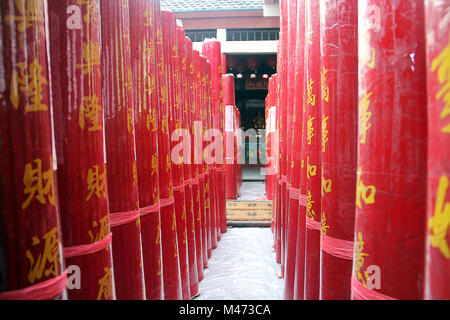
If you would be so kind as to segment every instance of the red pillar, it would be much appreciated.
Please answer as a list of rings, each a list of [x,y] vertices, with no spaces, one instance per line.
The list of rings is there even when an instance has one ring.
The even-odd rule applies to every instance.
[[[450,212],[450,190],[449,186],[450,172],[450,155],[448,147],[450,143],[450,117],[449,88],[450,78],[447,66],[449,61],[450,45],[449,22],[447,18],[449,7],[449,3],[428,1],[426,7],[426,21],[428,76],[428,119],[429,123],[428,130],[429,137],[428,142],[427,222],[427,236],[425,264],[425,299],[450,299],[450,286],[448,285],[450,276],[450,234],[449,230]]]
[[[75,265],[79,267],[81,272],[81,289],[68,290],[68,298],[75,300],[111,300],[115,298],[112,262],[110,224],[108,202],[106,160],[104,138],[101,72],[100,22],[99,1],[94,1],[87,4],[80,4],[74,1],[51,1],[49,7],[54,19],[50,20],[51,40],[52,100],[54,105],[56,148],[58,163],[58,184],[64,245],[64,254],[66,266]],[[81,21],[73,21],[68,29],[67,12],[68,6],[77,5],[83,17]]]
[[[132,65],[133,83],[139,83],[139,78],[142,84],[133,86],[134,90],[133,98],[137,168],[139,196],[142,249],[146,295],[146,300],[162,300],[161,256],[159,194],[158,143],[158,119],[159,99],[156,87],[157,83],[155,41],[156,33],[153,1],[143,1],[131,0],[130,5],[130,31],[134,36],[131,42],[132,54]],[[143,12],[138,18],[134,17],[134,12]]]
[[[424,89],[425,73],[424,6],[421,1],[402,1],[394,3],[387,1],[358,1],[359,9],[359,111],[358,162],[356,204],[354,273],[352,281],[352,291],[354,299],[422,299],[423,292],[425,232],[426,174],[427,134],[426,93]]]
[[[321,71],[322,83],[322,158],[322,229],[321,300],[349,300],[351,295],[351,276],[352,272],[355,200],[357,162],[358,74],[358,41],[357,0],[351,0],[342,1],[338,7],[336,0],[329,0],[321,3],[321,12],[323,19],[321,25],[322,67]]]
[[[318,1],[307,1],[305,6],[306,10],[306,26],[305,49],[307,57],[307,63],[305,81],[306,81],[305,102],[306,110],[305,114],[306,124],[305,130],[306,140],[306,161],[303,163],[306,168],[306,236],[305,259],[305,300],[318,300],[320,288],[320,238],[321,216],[321,182],[322,160],[322,137],[321,133],[322,129],[321,108],[321,67],[320,44],[320,9]]]
[[[1,97],[0,124],[1,149],[0,167],[2,186],[0,201],[0,229],[2,233],[0,240],[2,251],[2,270],[0,300],[33,300],[62,299],[66,294],[67,272],[63,270],[62,239],[59,211],[56,169],[57,165],[55,154],[52,107],[50,97],[50,78],[46,47],[49,34],[45,30],[45,20],[46,12],[45,1],[35,1],[28,4],[27,12],[37,20],[25,20],[25,12],[17,6],[25,2],[3,1],[0,5],[0,14],[2,18],[0,41],[2,48],[0,56],[0,78],[3,85]],[[57,100],[54,108],[63,108]],[[49,290],[42,290],[41,285]],[[23,21],[30,21],[26,25]]]
[[[144,300],[144,285],[142,265],[137,170],[135,146],[132,86],[138,86],[142,83],[140,78],[133,84],[130,51],[130,33],[128,1],[107,1],[101,0],[102,60],[102,77],[103,97],[102,102],[104,109],[105,132],[107,167],[107,184],[110,214],[111,229],[114,234],[112,248],[115,286],[117,300]],[[133,38],[138,35],[133,34]]]

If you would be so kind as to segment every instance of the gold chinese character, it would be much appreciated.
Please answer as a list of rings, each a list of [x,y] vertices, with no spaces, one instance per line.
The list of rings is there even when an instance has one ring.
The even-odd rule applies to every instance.
[[[6,15],[5,20],[9,22],[19,22],[17,28],[19,32],[23,32],[29,28],[34,26],[40,23],[44,24],[45,20],[44,18],[43,5],[42,1],[36,0],[15,0],[16,7],[20,14],[20,16],[14,16]],[[39,31],[43,34],[45,33],[42,25]]]
[[[161,227],[161,223],[159,220],[157,227],[157,229],[156,242],[154,243],[158,244],[160,243],[160,239]]]
[[[177,258],[179,254],[178,253],[178,245],[176,241],[174,244],[174,252],[175,252],[174,254],[174,258]]]
[[[152,27],[153,25],[153,17],[151,11],[146,8],[143,13],[144,21],[144,26],[147,27]]]
[[[133,113],[133,111],[131,107],[129,107],[127,111],[127,127],[128,131],[130,134],[134,133]]]
[[[329,71],[324,68],[326,67],[323,67],[321,82],[322,84],[322,100],[329,102],[329,88],[327,84],[327,80],[326,75],[328,72]]]
[[[366,281],[369,277],[369,276],[365,270],[364,273],[361,273],[361,269],[364,265],[365,259],[365,257],[369,256],[369,254],[363,252],[364,246],[363,236],[360,231],[359,233],[358,231],[358,240],[355,245],[356,247],[355,267],[355,271],[357,275],[357,279],[361,281],[364,286],[366,287]]]
[[[323,197],[325,193],[330,193],[332,190],[332,180],[330,179],[325,179],[322,175],[322,195]]]
[[[26,210],[29,206],[32,200],[35,199],[39,202],[44,205],[46,204],[46,197],[48,197],[48,200],[51,205],[56,206],[56,202],[55,195],[52,163],[53,163],[52,157],[50,157],[50,166],[48,171],[43,172],[42,163],[42,159],[37,159],[30,163],[25,166],[23,181],[24,185],[24,194],[29,196],[21,205],[22,210]]]
[[[176,229],[176,217],[175,212],[173,212],[172,219],[173,220],[172,225],[172,231],[175,231]]]
[[[26,112],[48,111],[48,106],[43,103],[43,86],[48,86],[48,82],[42,73],[43,73],[43,68],[36,58],[28,67],[25,62],[17,63],[15,67],[20,71],[13,71],[11,82],[11,87],[10,100],[15,109],[18,109],[20,100],[19,91],[26,93],[31,103],[24,108]]]
[[[95,70],[99,76],[100,74],[100,48],[99,44],[93,41],[88,42],[83,44],[83,64],[77,64],[77,68],[83,69],[83,74],[91,74]]]
[[[80,5],[87,5],[87,12],[83,17],[84,22],[89,26],[91,24],[95,27],[98,23],[98,9],[96,1],[92,0],[78,0],[77,4]]]
[[[99,227],[97,231],[95,230],[88,230],[88,234],[91,242],[92,243],[96,242],[104,238],[109,235],[109,216],[105,215],[99,222],[95,221],[92,222],[92,227],[96,230],[98,226]]]
[[[99,198],[103,197],[103,198],[107,199],[106,178],[106,169],[101,175],[99,171],[100,170],[98,165],[94,166],[88,170],[87,179],[88,189],[89,193],[85,201],[89,201],[93,195],[94,194]]]
[[[112,275],[111,268],[106,267],[104,270],[105,274],[98,282],[100,286],[98,293],[97,300],[101,300],[103,299],[107,300],[111,298],[112,292]]]
[[[307,160],[307,178],[310,179],[312,175],[313,176],[316,176],[317,174],[317,166],[313,165],[310,165],[309,159],[310,159],[308,155]]]
[[[153,154],[152,159],[152,169],[151,176],[153,176],[158,173],[158,159],[156,154]]]
[[[133,163],[133,169],[132,167],[133,175],[133,186],[136,186],[137,184],[137,178],[138,180],[137,171],[137,163],[135,160]]]
[[[163,104],[167,103],[167,87],[165,85],[161,85],[160,88],[160,100]]]
[[[57,235],[57,228],[54,228],[43,236],[44,246],[42,253],[39,254],[36,260],[30,250],[27,250],[25,254],[30,263],[30,267],[27,278],[30,283],[33,284],[38,280],[40,280],[45,274],[45,277],[49,277],[50,275],[57,276],[59,271],[58,265],[59,255],[59,249],[60,242]],[[41,239],[40,241],[37,237],[33,237],[33,247],[41,244]]]
[[[157,271],[158,269],[157,274],[159,277],[161,274],[161,260],[158,260],[158,268]]]
[[[308,128],[307,133],[307,137],[308,145],[311,145],[312,143],[312,139],[314,136],[314,123],[315,117],[312,117],[310,116],[307,123]]]
[[[101,106],[99,103],[99,99],[95,94],[90,97],[84,97],[82,103],[79,108],[79,117],[78,121],[81,129],[84,130],[85,126],[85,120],[89,121],[91,125],[87,130],[91,132],[96,131],[102,131],[102,111]]]
[[[365,145],[367,136],[367,131],[371,128],[372,124],[370,123],[369,122],[372,116],[372,112],[369,112],[370,104],[371,104],[370,97],[371,97],[373,93],[369,93],[368,95],[366,91],[364,91],[364,94],[362,99],[360,102],[359,109],[360,117],[359,115],[360,127],[360,143]]]
[[[322,215],[321,220],[322,226],[321,230],[324,235],[327,235],[327,232],[330,227],[327,224],[327,219],[324,211],[322,211]]]
[[[166,156],[166,172],[169,172],[171,169],[171,161],[170,156],[168,153]]]
[[[442,89],[436,94],[436,99],[442,99],[445,104],[443,109],[440,115],[440,120],[450,116],[450,42],[439,55],[439,56],[432,61],[431,68],[432,73],[437,71],[438,80],[441,85],[443,85]],[[450,133],[450,123],[440,130],[444,133]]]
[[[312,104],[310,105],[315,106],[316,101],[316,97],[314,93],[313,95],[313,86],[314,82],[311,78],[307,83],[307,87],[308,97],[307,104]]]
[[[314,203],[316,202],[312,200],[312,197],[311,192],[312,191],[308,190],[307,201],[307,216],[314,220],[315,216],[315,211],[313,210],[312,209]]]
[[[168,134],[168,116],[166,115],[164,115],[162,119],[161,128],[163,134]]]
[[[157,118],[156,109],[152,109],[147,115],[147,129],[153,131],[151,132],[156,132],[157,130]]]
[[[150,75],[146,75],[146,79],[145,86],[146,84],[145,91],[147,93],[152,94],[155,92],[156,86],[156,75],[154,74]]]
[[[432,235],[430,238],[431,244],[434,248],[438,248],[445,258],[450,259],[450,249],[449,245],[446,240],[447,235],[450,229],[450,201],[445,203],[445,200],[449,186],[449,178],[445,175],[440,178],[436,199],[434,213],[433,217],[429,219],[428,228],[432,231]]]
[[[328,136],[327,122],[329,118],[328,116],[327,116],[323,118],[322,125],[322,152],[325,152],[326,150],[326,143],[329,141]]]
[[[357,176],[357,182],[356,199],[356,203],[357,207],[361,209],[362,208],[361,203],[361,196],[363,201],[366,204],[374,204],[375,202],[376,188],[375,186],[365,186],[362,180],[361,181],[362,168],[359,168]]]

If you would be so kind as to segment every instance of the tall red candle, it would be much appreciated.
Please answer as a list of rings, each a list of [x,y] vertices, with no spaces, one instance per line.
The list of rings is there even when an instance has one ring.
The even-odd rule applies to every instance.
[[[163,46],[167,44],[168,38],[163,36],[168,27],[169,21],[167,20],[168,16],[162,16],[160,8],[160,2],[155,0],[156,41],[156,45],[158,84],[158,93],[160,101],[160,108],[158,113],[159,121],[158,133],[159,167],[160,209],[161,221],[161,231],[163,278],[164,300],[177,300],[182,299],[181,279],[178,248],[174,194],[172,175],[172,167],[169,130],[170,104],[169,79],[172,79],[171,58],[172,52]]]
[[[81,300],[110,300],[115,298],[112,262],[110,225],[108,200],[106,160],[104,137],[101,71],[100,23],[99,0],[81,4],[74,0],[68,1],[49,1],[51,42],[52,97],[54,108],[56,150],[58,162],[58,184],[64,244],[64,253],[66,265],[79,267],[81,277],[80,286],[68,291],[68,299]],[[72,12],[68,20],[67,11]]]
[[[235,99],[234,76],[231,74],[223,75],[223,89],[224,95],[225,117],[225,150],[226,188],[226,198],[232,200],[237,200],[237,181],[235,149]]]
[[[186,207],[186,227],[187,235],[188,261],[190,289],[190,297],[198,296],[198,275],[196,251],[195,232],[195,220],[193,198],[193,193],[192,164],[191,159],[192,149],[187,150],[183,150],[183,163],[184,183]],[[187,60],[188,50],[192,56],[192,47],[187,44],[184,29],[177,27],[178,58],[181,69],[180,74],[181,94],[182,100],[180,103],[182,110],[183,146],[187,148],[192,148],[190,141],[193,137],[191,134],[191,108],[192,110],[191,97],[192,96],[191,87],[192,80],[188,66]]]
[[[319,300],[320,280],[320,240],[321,206],[322,136],[321,101],[321,67],[320,44],[320,10],[318,1],[310,0],[306,2],[306,27],[305,48],[307,56],[307,63],[305,80],[306,82],[306,89],[305,93],[306,99],[305,105],[306,110],[305,114],[306,122],[305,134],[307,138],[306,143],[306,161],[304,165],[306,168],[306,196],[307,200],[306,211],[306,236],[305,259],[305,300]]]
[[[131,40],[131,51],[133,83],[137,83],[133,87],[133,98],[138,185],[139,191],[140,216],[143,260],[146,296],[147,300],[162,300],[161,250],[160,231],[158,156],[158,120],[159,98],[157,92],[157,86],[155,39],[155,17],[153,1],[149,0],[144,1],[133,0],[129,2],[130,8],[130,33],[134,35]],[[143,13],[137,17],[134,16],[134,11]]]
[[[2,107],[0,111],[0,149],[3,154],[0,160],[2,188],[0,199],[0,245],[2,252],[0,263],[2,269],[0,281],[0,300],[32,300],[59,299],[64,297],[67,278],[67,273],[64,269],[57,180],[51,98],[49,66],[47,44],[49,33],[45,26],[47,11],[44,1],[3,1],[0,5],[1,25],[2,31],[0,38],[2,49],[0,56],[0,72],[1,86],[0,103]],[[60,104],[54,102],[54,108],[63,108]],[[44,292],[40,287],[45,287],[49,289]]]
[[[133,86],[139,86],[143,81],[139,79],[133,83],[130,50],[130,33],[128,0],[113,1],[101,0],[102,60],[102,80],[106,146],[108,191],[111,227],[113,235],[112,251],[113,255],[116,296],[118,300],[144,300],[144,284],[142,264],[138,189],[136,156],[135,149],[132,91]]]
[[[359,99],[358,162],[356,198],[355,244],[354,253],[352,291],[354,299],[422,299],[423,292],[425,231],[427,128],[426,93],[424,89],[425,75],[424,2],[408,1],[395,2],[373,0],[359,2]]]
[[[450,169],[450,154],[448,148],[450,144],[450,106],[448,98],[449,94],[449,82],[450,78],[447,67],[449,59],[450,46],[449,33],[449,22],[446,18],[450,11],[448,2],[426,1],[426,23],[428,75],[428,119],[429,123],[428,130],[428,157],[427,210],[427,236],[425,266],[425,286],[424,299],[450,299],[449,277],[450,263],[450,234],[449,230],[450,212],[450,193],[449,189]]]
[[[190,105],[192,125],[192,132],[193,138],[191,141],[191,156],[193,185],[192,183],[193,196],[196,244],[197,267],[199,282],[204,278],[203,268],[207,263],[207,248],[204,229],[205,224],[204,205],[202,201],[204,197],[204,178],[202,168],[202,150],[201,137],[202,133],[201,129],[201,120],[198,109],[198,90],[199,60],[199,52],[192,50],[192,41],[186,38],[187,48],[187,62],[189,66],[190,100]]]
[[[287,111],[286,154],[285,163],[287,179],[286,198],[286,249],[285,272],[285,279],[284,296],[286,300],[292,300],[294,295],[295,263],[297,235],[298,205],[298,197],[299,193],[296,189],[292,189],[292,185],[293,175],[298,174],[299,176],[299,171],[293,168],[293,155],[292,153],[294,145],[293,137],[296,131],[301,129],[294,117],[296,109],[295,100],[295,95],[299,94],[298,90],[293,90],[294,87],[301,87],[301,82],[296,81],[295,77],[297,72],[296,67],[297,52],[296,51],[296,35],[299,30],[301,33],[301,28],[297,28],[297,1],[290,1],[288,7],[288,56],[292,58],[287,60]]]
[[[173,12],[162,10],[164,49],[165,56],[167,63],[168,73],[169,115],[169,136],[171,140],[171,148],[170,152],[172,164],[172,177],[174,188],[174,194],[177,236],[178,242],[178,254],[180,267],[182,291],[183,299],[190,299],[189,284],[189,279],[187,259],[187,242],[186,219],[186,209],[184,184],[183,160],[179,152],[174,149],[177,142],[172,139],[177,133],[177,129],[182,129],[182,113],[181,98],[180,67],[178,57],[178,48],[176,38],[176,20]]]
[[[321,300],[349,300],[351,295],[351,283],[355,210],[356,169],[357,161],[358,100],[358,44],[357,1],[353,0],[340,1],[332,0],[321,1],[321,12],[323,20],[321,24],[322,86],[321,102],[322,112],[322,228]]]

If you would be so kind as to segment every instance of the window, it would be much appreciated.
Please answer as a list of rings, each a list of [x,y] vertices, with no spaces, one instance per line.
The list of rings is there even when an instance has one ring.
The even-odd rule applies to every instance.
[[[227,41],[275,41],[279,39],[279,29],[227,29]]]
[[[209,38],[217,38],[217,30],[215,29],[211,30],[198,30],[186,31],[186,36],[190,38],[192,42],[202,42],[206,39]]]

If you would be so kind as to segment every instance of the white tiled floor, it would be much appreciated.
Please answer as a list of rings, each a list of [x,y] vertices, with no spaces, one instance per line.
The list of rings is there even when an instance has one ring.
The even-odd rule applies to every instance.
[[[273,241],[273,234],[270,228],[229,228],[227,233],[223,234],[221,240],[218,244],[218,248],[212,252],[212,256],[209,262],[209,268],[205,269],[205,279],[200,282],[200,296],[196,299],[201,300],[283,300],[283,295],[284,281],[277,276],[280,268],[275,259],[275,254],[272,247]]]

